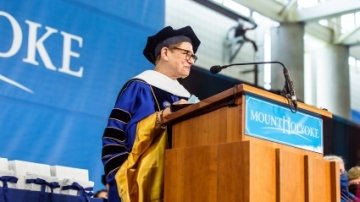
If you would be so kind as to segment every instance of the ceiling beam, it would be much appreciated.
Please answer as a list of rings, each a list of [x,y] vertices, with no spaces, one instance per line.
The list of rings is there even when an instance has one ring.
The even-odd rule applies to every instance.
[[[236,21],[237,21],[240,19],[250,22],[251,20],[247,17],[234,12],[234,11],[231,10],[222,6],[222,5],[216,3],[208,0],[193,0],[196,2],[203,5],[204,6],[215,11],[219,13]]]
[[[305,24],[305,33],[306,33],[323,41],[329,43],[333,43],[334,39],[334,33],[330,28],[322,26],[316,22],[311,23],[311,22]]]
[[[338,37],[335,41],[336,44],[342,44],[352,46],[356,45],[360,45],[360,27],[357,27],[357,28]]]
[[[293,10],[297,9],[296,6],[297,0],[292,0],[288,2],[279,13],[280,16],[283,17],[287,17],[291,11],[292,13],[293,11]]]
[[[360,1],[358,0],[330,0],[332,1],[327,1],[325,2],[312,7],[296,10],[293,12],[289,13],[289,17],[288,20],[292,22],[303,22],[312,21],[329,18],[342,15],[344,14],[351,13],[358,11],[360,11]]]
[[[282,22],[284,21],[284,17],[280,15],[281,11],[283,11],[284,7],[285,6],[275,1],[265,0],[233,0],[236,2],[250,9],[259,13],[264,16],[266,16],[270,18],[275,21]]]
[[[305,28],[305,32],[326,42],[347,45],[360,45],[359,38],[360,40],[360,30],[357,29],[350,33],[341,36],[334,40],[334,33],[332,30],[317,23],[317,20],[333,17],[352,12],[360,11],[360,0],[331,0],[313,7],[298,10],[293,7],[297,2],[297,0],[291,0],[286,6],[276,1],[264,0],[233,0],[236,2],[260,14],[280,23],[287,22],[304,22]],[[205,1],[203,0],[194,0],[197,1]]]

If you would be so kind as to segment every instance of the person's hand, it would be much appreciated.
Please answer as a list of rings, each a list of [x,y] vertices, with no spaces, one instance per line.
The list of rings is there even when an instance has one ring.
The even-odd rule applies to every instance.
[[[165,117],[166,117],[172,113],[172,112],[170,108],[171,107],[167,107],[161,111],[160,114],[160,118],[161,122],[163,122]],[[188,102],[188,101],[184,99],[180,99],[179,101],[173,103],[174,105],[179,104],[187,104]]]
[[[158,118],[160,123],[163,123],[165,118],[171,114],[172,112],[170,107],[166,107],[166,108],[160,111],[159,116]],[[180,104],[187,104],[188,102],[188,101],[184,99],[180,99],[179,101],[173,103],[173,105]]]
[[[170,107],[166,107],[166,108],[162,110],[161,115],[161,122],[163,122],[165,117],[166,117],[172,113]]]
[[[188,102],[188,101],[184,99],[180,99],[179,101],[172,103],[175,104],[187,104]]]

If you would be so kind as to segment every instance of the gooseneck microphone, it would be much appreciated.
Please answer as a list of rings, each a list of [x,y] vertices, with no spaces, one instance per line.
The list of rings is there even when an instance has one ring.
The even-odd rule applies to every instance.
[[[226,65],[221,66],[219,65],[215,65],[210,68],[210,72],[214,74],[220,73],[219,72],[223,69],[224,69],[228,67],[235,66],[255,65],[262,64],[278,64],[282,66],[283,68],[283,72],[285,79],[285,83],[283,91],[285,97],[291,100],[292,103],[295,109],[296,112],[297,108],[297,100],[294,88],[294,86],[287,68],[286,68],[284,64],[278,61],[264,61],[262,62],[255,62],[241,63],[237,63]]]
[[[229,65],[222,66],[218,65],[214,65],[216,66],[212,66],[210,69],[210,72],[214,74],[218,73],[223,69],[229,67]]]
[[[290,75],[287,69],[287,67],[286,69],[284,65],[283,72],[285,79],[285,87],[287,92],[290,97],[295,108],[296,110],[297,108],[297,99],[295,93],[293,82],[291,79]]]

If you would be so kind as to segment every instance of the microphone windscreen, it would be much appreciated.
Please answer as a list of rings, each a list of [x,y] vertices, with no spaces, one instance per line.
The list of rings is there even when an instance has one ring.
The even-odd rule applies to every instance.
[[[221,71],[222,68],[220,67],[222,66],[216,65],[214,67],[213,65],[210,69],[210,72],[214,74],[215,74]]]

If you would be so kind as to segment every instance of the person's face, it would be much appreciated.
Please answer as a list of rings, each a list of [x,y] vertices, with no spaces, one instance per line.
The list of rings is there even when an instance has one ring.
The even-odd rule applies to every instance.
[[[173,77],[176,78],[183,78],[187,77],[190,73],[191,66],[195,63],[195,57],[193,50],[192,44],[188,42],[183,42],[178,45],[170,47],[169,49],[170,55],[169,60],[170,68],[172,68]]]
[[[343,162],[339,162],[340,175],[341,174],[342,174],[346,172],[346,170]]]

